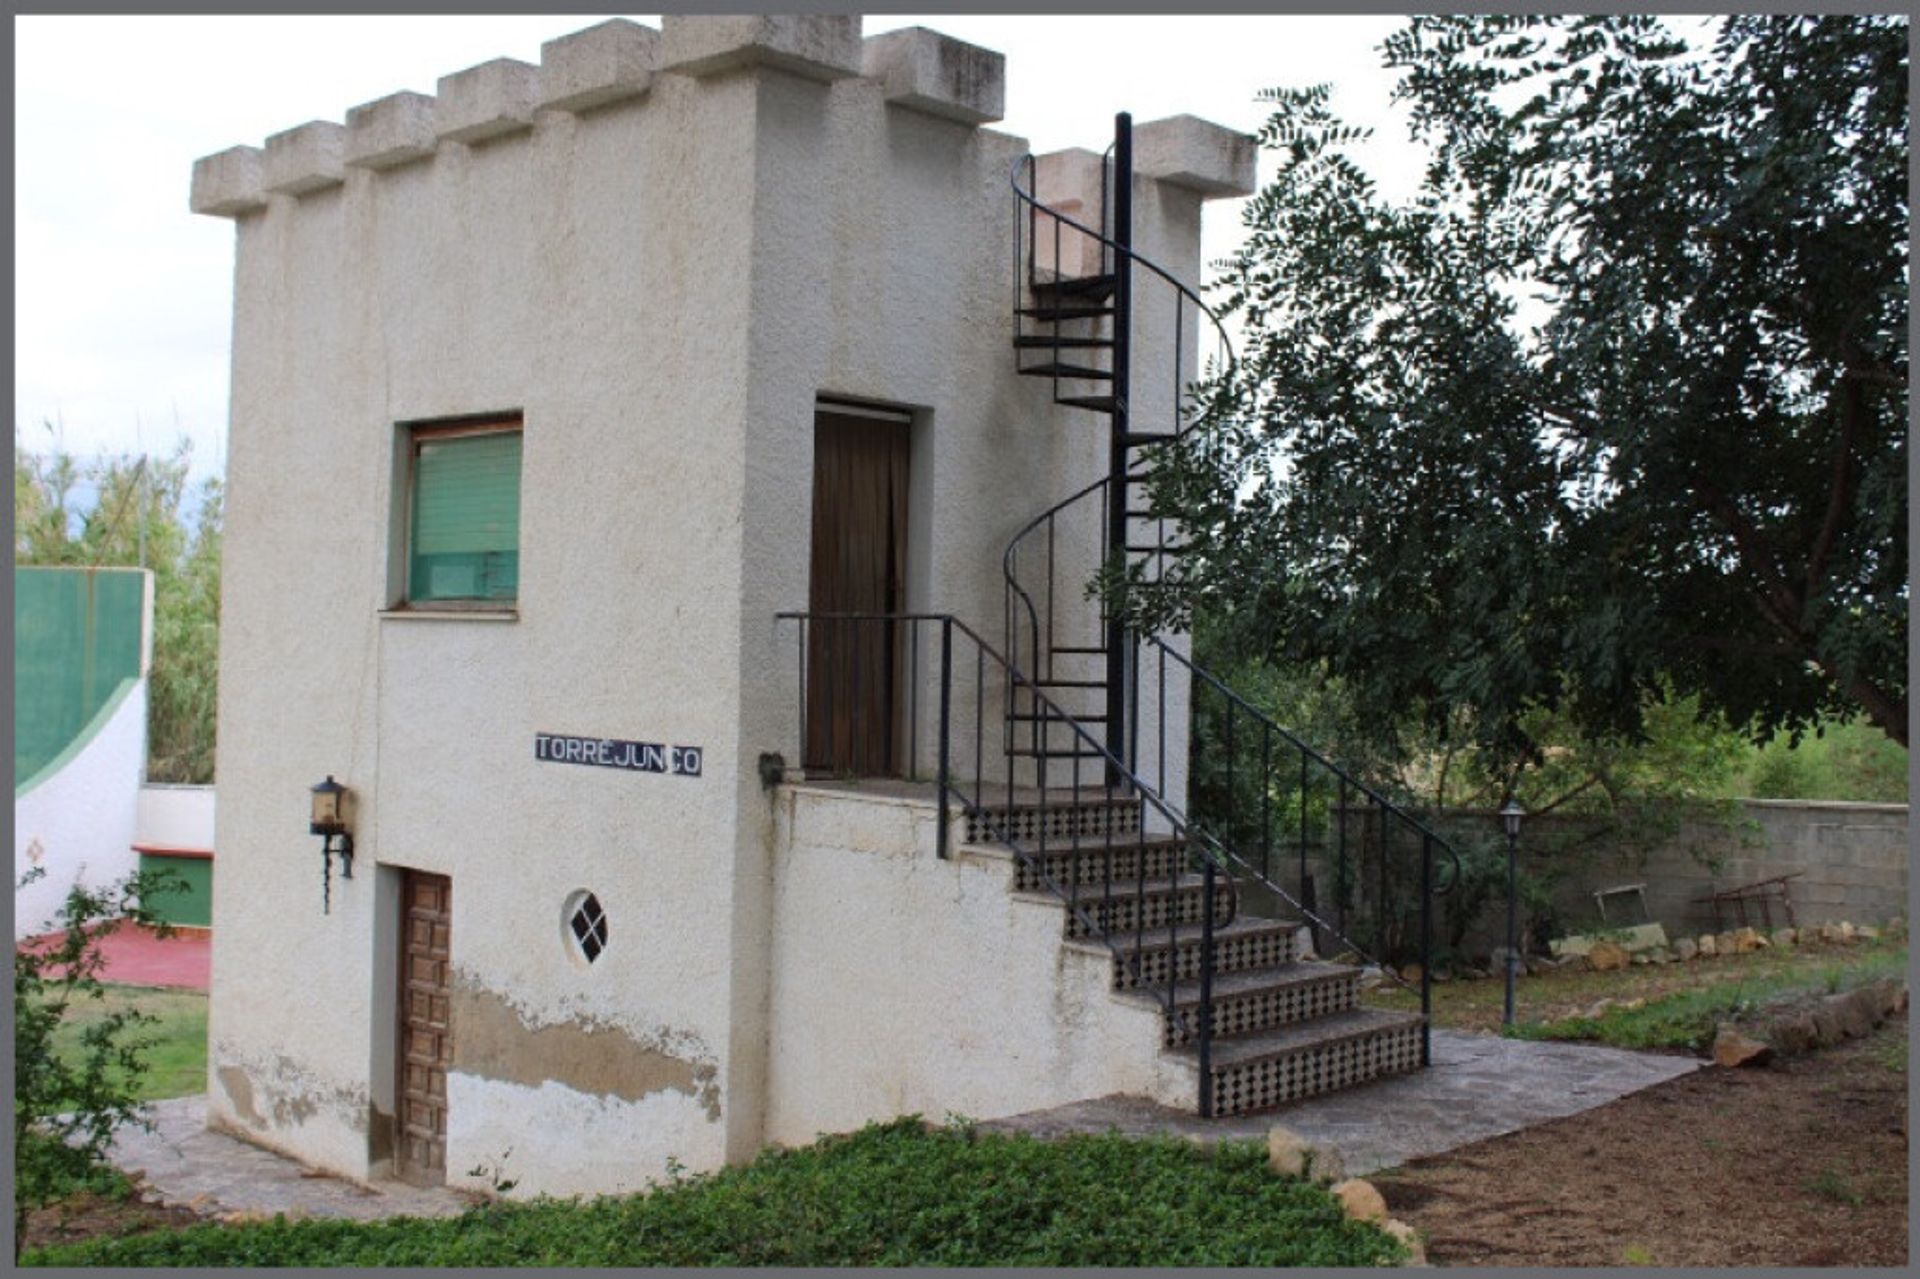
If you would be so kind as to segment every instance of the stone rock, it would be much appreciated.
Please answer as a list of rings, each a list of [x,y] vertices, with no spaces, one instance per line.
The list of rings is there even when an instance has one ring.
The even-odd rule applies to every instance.
[[[1822,1047],[1831,1046],[1844,1038],[1844,1029],[1839,1013],[1829,1000],[1823,1000],[1810,1010],[1809,1015],[1815,1029],[1817,1044]]]
[[[1716,938],[1711,934],[1701,934],[1697,940],[1696,947],[1698,955],[1709,958],[1716,956],[1718,951]]]
[[[1733,933],[1735,953],[1749,953],[1770,947],[1769,940],[1755,929],[1750,927],[1743,927]]]
[[[1729,930],[1716,935],[1715,940],[1717,953],[1722,956],[1729,956],[1738,953],[1738,949],[1734,930]]]
[[[1821,1003],[1831,1009],[1837,1019],[1841,1038],[1858,1038],[1870,1033],[1874,1024],[1867,1002],[1857,997],[1858,991],[1826,996]]]
[[[1316,1144],[1284,1125],[1274,1125],[1268,1132],[1268,1153],[1270,1169],[1282,1176],[1308,1178],[1322,1182],[1345,1180],[1344,1160],[1336,1148]]]
[[[1808,1052],[1820,1045],[1820,1035],[1812,1013],[1802,1012],[1778,1019],[1769,1030],[1769,1041],[1780,1053],[1787,1054]]]
[[[1370,1183],[1362,1179],[1342,1180],[1330,1187],[1331,1193],[1339,1199],[1348,1216],[1357,1220],[1377,1222],[1385,1221],[1388,1215],[1386,1203],[1379,1191]]]
[[[1700,953],[1700,949],[1697,943],[1691,938],[1680,938],[1674,943],[1673,952],[1676,959],[1683,962],[1693,961]]]
[[[1861,925],[1855,928],[1855,937],[1861,940],[1871,942],[1880,940],[1881,930],[1872,926]]]
[[[1381,985],[1385,980],[1383,970],[1377,965],[1368,965],[1361,970],[1358,980],[1359,989],[1370,990]]]
[[[1776,948],[1794,945],[1797,939],[1797,930],[1791,927],[1784,927],[1773,930],[1771,937],[1771,942]]]
[[[1422,966],[1416,963],[1411,963],[1404,966],[1400,971],[1401,978],[1408,983],[1418,984],[1422,977]]]
[[[1607,971],[1624,970],[1631,965],[1630,953],[1623,947],[1612,942],[1602,941],[1594,944],[1586,956],[1588,964],[1596,971]]]
[[[1529,976],[1536,976],[1556,970],[1560,966],[1548,957],[1540,956],[1529,956],[1524,959],[1525,971]]]
[[[1648,953],[1641,953],[1632,953],[1630,957],[1632,966],[1647,966],[1652,962]]]
[[[1659,966],[1666,966],[1674,961],[1673,953],[1666,948],[1662,947],[1646,953],[1650,963]]]
[[[1861,989],[1872,1005],[1876,1023],[1884,1020],[1899,1010],[1902,991],[1900,984],[1891,978],[1879,978]]]
[[[1637,997],[1620,1002],[1615,1006],[1622,1011],[1634,1011],[1646,1006],[1647,1000],[1643,997]]]
[[[1771,1044],[1746,1035],[1732,1025],[1723,1023],[1718,1029],[1712,1048],[1713,1058],[1716,1064],[1725,1067],[1757,1066],[1765,1064],[1771,1057]]]
[[[1425,1266],[1427,1262],[1424,1246],[1419,1234],[1412,1226],[1397,1219],[1390,1218],[1381,1223],[1381,1228],[1404,1246],[1408,1254],[1408,1264],[1414,1266]]]

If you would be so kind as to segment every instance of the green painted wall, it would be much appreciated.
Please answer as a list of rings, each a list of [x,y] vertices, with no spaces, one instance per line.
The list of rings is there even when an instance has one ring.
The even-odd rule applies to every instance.
[[[91,723],[124,681],[140,677],[146,573],[138,569],[30,568],[15,566],[14,776],[17,784],[28,779],[63,752]]]
[[[142,873],[164,869],[170,871],[186,884],[186,891],[159,895],[152,904],[156,914],[167,923],[179,926],[210,927],[214,861],[207,859],[171,857],[142,853],[139,857],[139,868]]]

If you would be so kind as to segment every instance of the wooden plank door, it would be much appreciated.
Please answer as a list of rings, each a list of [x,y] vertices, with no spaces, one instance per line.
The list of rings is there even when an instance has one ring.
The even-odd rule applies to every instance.
[[[408,870],[403,875],[403,927],[401,931],[397,1111],[397,1172],[401,1179],[419,1185],[444,1184],[446,1171],[447,1100],[446,1084],[453,1046],[450,1018],[450,965],[451,881],[447,876]]]
[[[906,608],[905,579],[910,430],[904,414],[874,416],[822,406],[816,416],[809,606],[811,613],[897,614]],[[906,629],[889,622],[814,622],[809,629],[806,767],[830,774],[893,776],[902,762],[898,724],[900,648]]]

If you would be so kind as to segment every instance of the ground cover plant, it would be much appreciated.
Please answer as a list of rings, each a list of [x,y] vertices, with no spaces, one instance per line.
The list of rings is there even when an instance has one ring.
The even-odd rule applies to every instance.
[[[1597,1014],[1521,1023],[1513,1029],[1513,1036],[1524,1039],[1589,1041],[1622,1048],[1704,1050],[1712,1041],[1719,1022],[1745,1018],[1766,1007],[1801,996],[1849,990],[1882,977],[1903,978],[1907,968],[1907,948],[1887,946],[1857,956],[1751,974],[1735,980],[1714,983],[1653,998],[1638,1007],[1609,1006]]]
[[[1365,1266],[1400,1258],[1400,1246],[1376,1227],[1349,1219],[1326,1189],[1272,1174],[1258,1144],[1226,1145],[1212,1152],[1181,1141],[1080,1136],[1049,1143],[1021,1135],[978,1134],[963,1123],[932,1129],[908,1117],[796,1150],[769,1150],[749,1165],[702,1176],[678,1177],[640,1197],[486,1205],[453,1219],[359,1223],[316,1221],[208,1225],[43,1249],[23,1259],[38,1265],[292,1266],[499,1265],[634,1266],[676,1265]]]
[[[1619,1003],[1645,998],[1650,1006],[1669,997],[1747,985],[1757,991],[1775,983],[1796,989],[1824,991],[1832,971],[1858,969],[1858,979],[1846,978],[1847,984],[1859,984],[1878,976],[1901,976],[1906,962],[1906,939],[1890,938],[1846,944],[1816,942],[1693,961],[1633,967],[1624,971],[1556,970],[1519,978],[1516,988],[1516,1015],[1521,1024],[1561,1022],[1578,1019],[1604,997]],[[1441,1028],[1489,1033],[1502,1031],[1503,983],[1498,978],[1436,982],[1432,988],[1434,1023]],[[1418,995],[1388,984],[1365,994],[1366,1003],[1386,1008],[1417,1009]]]

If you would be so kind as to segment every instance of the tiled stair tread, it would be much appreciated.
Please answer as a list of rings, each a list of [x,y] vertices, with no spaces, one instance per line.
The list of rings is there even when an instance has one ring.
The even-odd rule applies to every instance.
[[[1204,876],[1197,874],[1183,874],[1171,880],[1164,877],[1150,878],[1143,882],[1129,877],[1116,878],[1109,887],[1102,881],[1081,881],[1077,904],[1081,906],[1097,905],[1109,898],[1116,901],[1139,896],[1153,897],[1178,893],[1202,891],[1204,887]],[[1014,890],[1013,897],[1072,904],[1067,898],[1048,889],[1033,890]],[[1216,876],[1215,893],[1231,890],[1231,882],[1226,876]],[[1070,886],[1062,884],[1062,890]]]
[[[1214,925],[1213,933],[1216,943],[1255,934],[1294,932],[1302,926],[1299,922],[1252,918],[1237,918],[1231,923]],[[1163,925],[1146,929],[1140,940],[1140,950],[1166,949],[1170,945],[1184,945],[1196,943],[1202,939],[1202,925],[1197,923],[1179,925],[1171,931]],[[1111,953],[1102,937],[1067,939],[1065,945],[1103,955]],[[1128,927],[1111,935],[1113,942],[1132,945],[1134,930]]]
[[[1112,849],[1116,854],[1143,848],[1155,849],[1184,846],[1188,841],[1181,837],[1120,831],[1109,836],[1101,832],[1074,836],[1048,836],[1043,846],[1038,838],[1021,841],[1020,851],[1030,856],[1064,854]],[[1001,844],[966,844],[967,849],[1009,854],[1013,851]]]
[[[1216,973],[1212,981],[1211,993],[1214,1000],[1250,995],[1272,989],[1309,984],[1356,973],[1357,969],[1348,966],[1312,961],[1294,961],[1283,965],[1228,973]],[[1202,987],[1197,977],[1175,983],[1174,998],[1177,1005],[1198,1005]],[[1216,936],[1223,930],[1216,929]]]
[[[1419,1024],[1420,1014],[1372,1009],[1353,1009],[1248,1035],[1214,1038],[1211,1047],[1211,1064],[1216,1069],[1245,1063]],[[1198,1050],[1190,1046],[1175,1050],[1192,1054]]]

